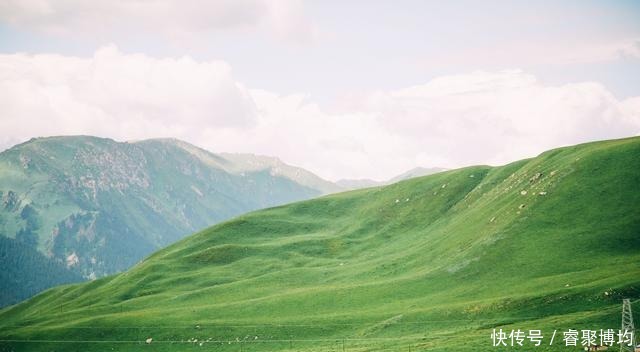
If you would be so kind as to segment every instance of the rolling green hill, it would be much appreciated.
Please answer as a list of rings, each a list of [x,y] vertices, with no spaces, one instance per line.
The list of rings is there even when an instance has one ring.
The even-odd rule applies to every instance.
[[[55,266],[68,267],[70,275],[95,278],[125,270],[152,252],[202,228],[252,210],[310,198],[338,190],[336,186],[304,170],[287,165],[277,159],[245,154],[214,154],[178,140],[159,139],[128,143],[121,143],[108,139],[85,136],[35,138],[0,153],[0,235],[24,244],[2,258],[1,266],[5,267],[21,256],[32,256],[22,250],[37,250]],[[0,306],[11,304],[34,294],[34,288],[46,288],[69,280],[56,281],[53,277],[42,277],[42,283],[27,286],[0,284]],[[24,275],[37,279],[38,267],[23,266]]]
[[[428,351],[514,350],[493,347],[490,336],[493,329],[541,329],[545,338],[541,347],[526,345],[515,350],[582,350],[562,346],[562,331],[569,329],[620,329],[620,299],[631,298],[637,306],[640,292],[640,137],[580,145],[548,151],[537,157],[499,167],[477,166],[444,172],[383,187],[348,192],[250,213],[204,230],[159,251],[126,272],[90,282],[53,288],[27,301],[0,311],[0,349],[20,351],[199,351]],[[561,335],[549,346],[554,329]]]

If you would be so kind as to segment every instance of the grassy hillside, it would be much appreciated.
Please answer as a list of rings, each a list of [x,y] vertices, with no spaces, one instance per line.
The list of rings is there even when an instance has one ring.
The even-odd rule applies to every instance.
[[[198,230],[248,211],[314,197],[331,191],[331,184],[304,170],[286,165],[276,159],[250,155],[217,155],[180,141],[168,139],[150,140],[131,143],[121,143],[108,139],[85,136],[36,138],[0,153],[0,236],[14,239],[32,250],[39,250],[53,265],[65,266],[78,275],[95,278],[125,270],[154,251]],[[23,300],[34,292],[22,286],[8,286],[0,285],[0,306],[16,301],[2,299],[8,295]],[[14,257],[0,263],[3,267],[25,254],[14,252]],[[50,278],[42,277],[42,283],[52,284]],[[37,277],[34,272],[24,272],[26,276]]]
[[[552,346],[548,345],[553,330],[619,328],[621,299],[627,296],[637,303],[640,296],[640,137],[588,144],[548,151],[538,157],[499,167],[478,166],[444,172],[387,186],[338,194],[247,214],[202,231],[154,254],[126,272],[89,283],[56,288],[0,312],[0,336],[4,350],[65,351],[137,351],[142,348],[155,351],[213,350],[218,351],[439,351],[502,350],[491,346],[491,329],[542,329],[545,339],[542,347],[524,347],[515,350],[580,350],[564,347],[560,336]]]

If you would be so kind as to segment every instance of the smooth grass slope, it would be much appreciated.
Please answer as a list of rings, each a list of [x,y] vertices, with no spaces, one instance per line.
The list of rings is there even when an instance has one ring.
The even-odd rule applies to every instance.
[[[581,145],[549,151],[535,158],[499,167],[477,166],[436,174],[383,187],[354,191],[251,213],[200,232],[156,253],[127,272],[88,283],[56,288],[0,312],[0,344],[4,350],[73,351],[137,351],[143,348],[156,351],[343,351],[497,350],[491,344],[491,329],[542,329],[545,338],[543,347],[522,347],[515,350],[569,350],[557,336],[553,346],[547,346],[553,330],[619,328],[621,300],[625,296],[637,302],[640,295],[640,137]]]

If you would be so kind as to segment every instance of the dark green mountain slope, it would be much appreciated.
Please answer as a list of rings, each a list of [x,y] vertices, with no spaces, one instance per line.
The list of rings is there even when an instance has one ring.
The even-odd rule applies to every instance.
[[[551,332],[572,329],[619,329],[621,298],[629,297],[637,304],[640,297],[640,167],[640,137],[586,144],[549,151],[535,158],[499,167],[478,166],[444,172],[383,187],[343,193],[247,214],[208,229],[157,252],[125,273],[82,284],[54,288],[25,302],[0,311],[0,338],[5,350],[66,351],[136,351],[142,348],[157,351],[339,351],[514,350],[491,347],[491,329],[542,329],[545,345],[515,350],[579,350],[564,347],[560,337],[549,347]]]
[[[0,234],[39,251],[52,260],[87,278],[99,277],[126,269],[153,251],[177,240],[185,235],[247,211],[313,197],[335,190],[335,186],[304,170],[285,165],[277,159],[248,155],[217,155],[177,140],[150,140],[132,143],[119,143],[109,139],[77,136],[34,139],[0,153]],[[19,293],[23,287],[10,287],[2,282],[2,298],[8,290]],[[34,290],[26,290],[16,298],[27,298]],[[15,302],[0,300],[0,305]]]
[[[0,263],[2,263],[2,270],[0,270],[0,278],[3,288],[0,292],[0,301],[12,304],[20,301],[27,297],[32,296],[52,286],[63,284],[84,281],[80,275],[69,270],[62,264],[52,261],[30,246],[23,243],[15,239],[0,236]]]

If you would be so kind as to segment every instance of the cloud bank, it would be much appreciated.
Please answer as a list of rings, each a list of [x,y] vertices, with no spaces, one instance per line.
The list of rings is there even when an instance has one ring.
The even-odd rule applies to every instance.
[[[329,179],[366,177],[384,179],[419,165],[453,167],[482,163],[498,164],[533,155],[550,148],[593,140],[631,136],[640,133],[640,97],[620,100],[599,83],[582,82],[556,86],[543,85],[532,75],[519,70],[488,72],[481,71],[435,78],[423,84],[396,90],[365,92],[358,96],[345,97],[339,107],[322,107],[304,94],[285,95],[246,87],[235,79],[230,65],[222,61],[199,62],[189,58],[156,58],[140,54],[124,54],[113,45],[98,49],[91,58],[43,54],[35,55],[20,54],[0,55],[0,150],[35,136],[89,134],[125,140],[172,136],[215,151],[248,152],[278,156],[287,162],[304,167]]]

